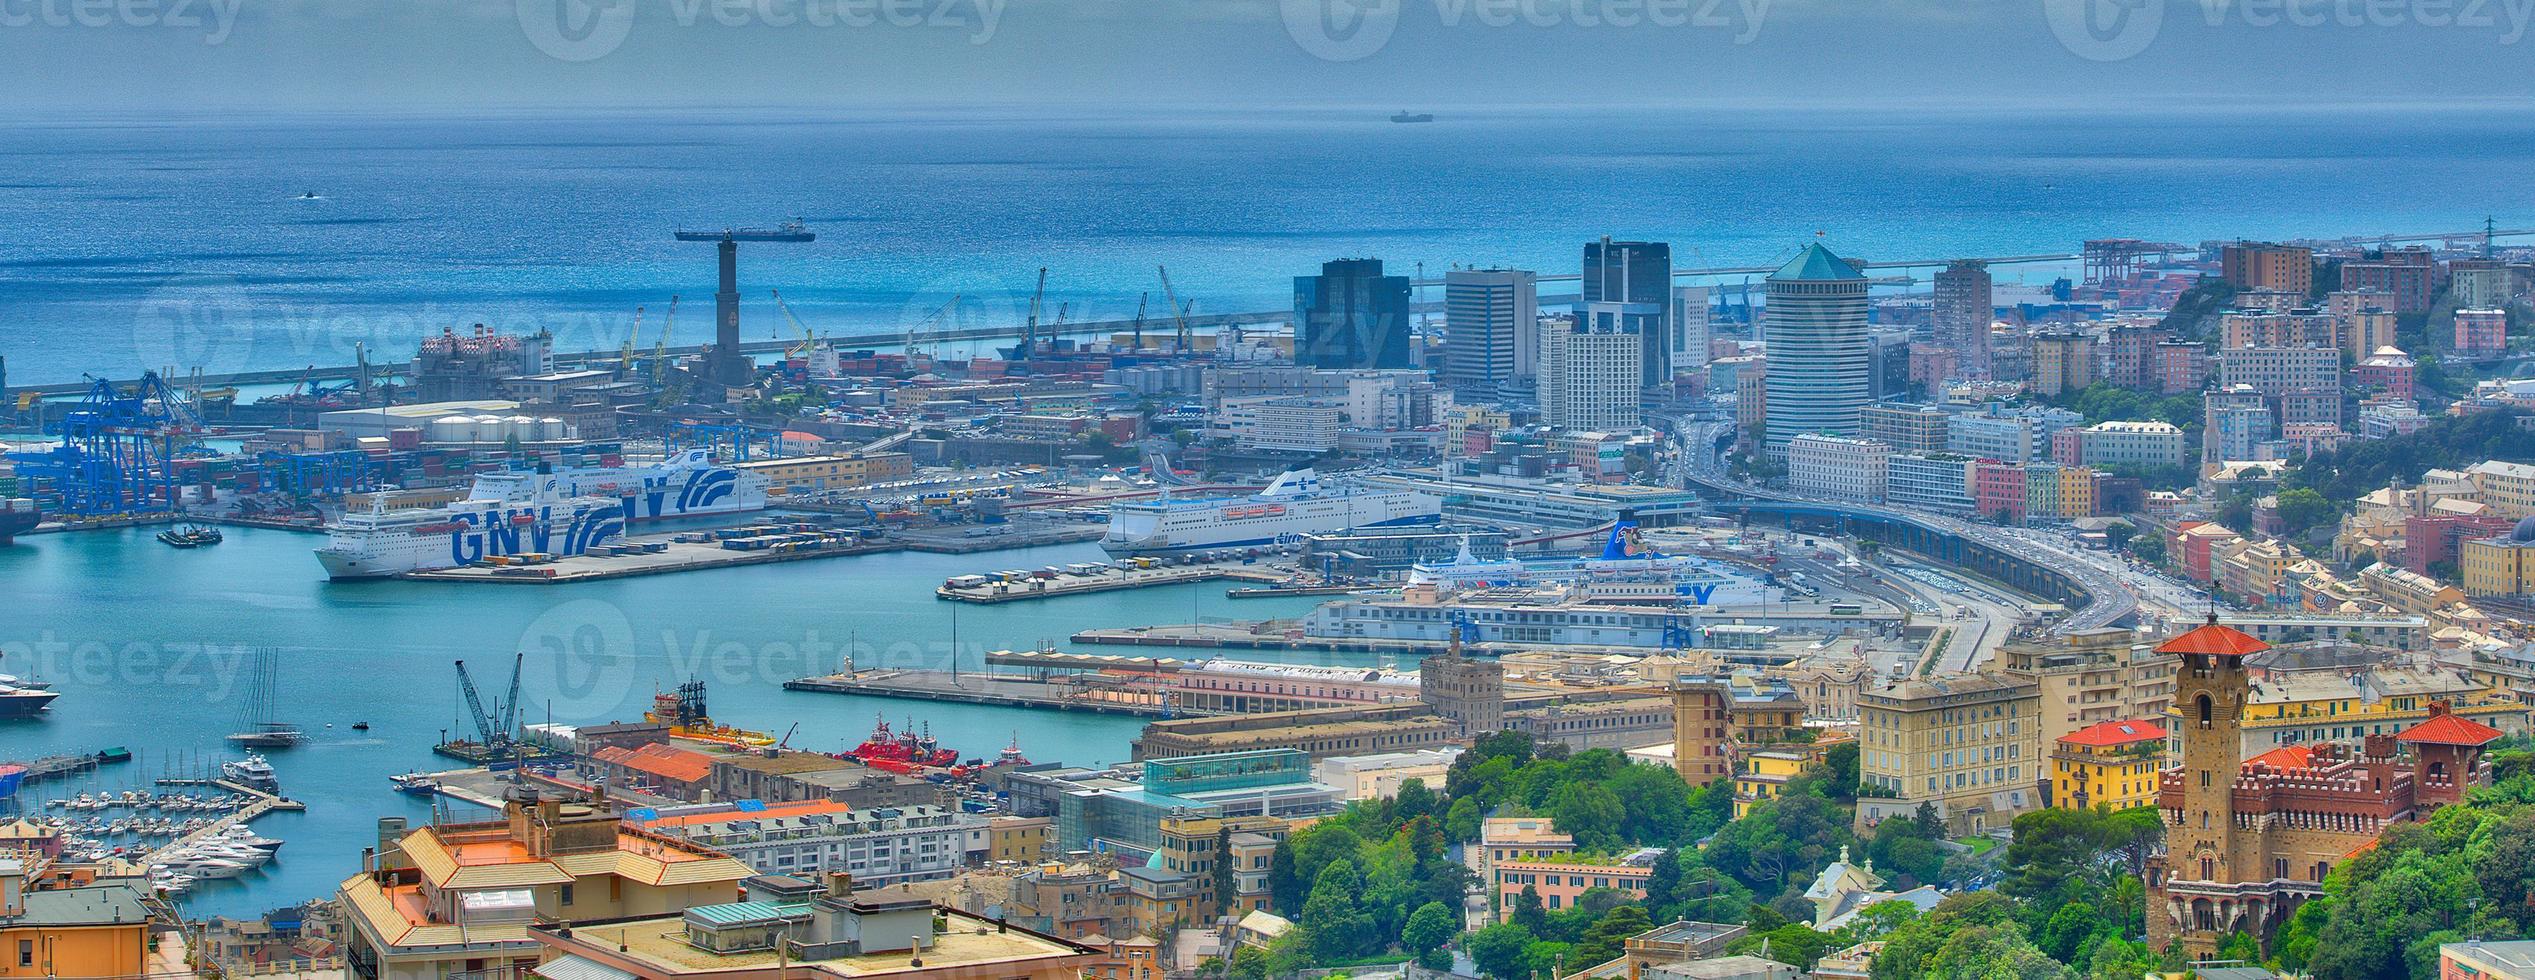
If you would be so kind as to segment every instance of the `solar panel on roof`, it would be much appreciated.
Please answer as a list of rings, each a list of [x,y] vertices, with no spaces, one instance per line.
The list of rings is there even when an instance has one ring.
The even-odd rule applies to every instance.
[[[733,804],[736,809],[743,812],[762,812],[767,809],[766,805],[762,800],[752,799],[744,799],[737,801]]]

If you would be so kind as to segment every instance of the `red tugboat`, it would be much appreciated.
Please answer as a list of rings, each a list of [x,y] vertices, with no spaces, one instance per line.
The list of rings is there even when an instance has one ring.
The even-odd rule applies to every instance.
[[[918,734],[911,718],[906,729],[894,732],[884,718],[878,718],[875,730],[867,740],[847,755],[873,768],[904,774],[913,774],[921,770],[945,768],[956,765],[959,760],[956,751],[943,748],[929,733],[929,725],[923,734]]]

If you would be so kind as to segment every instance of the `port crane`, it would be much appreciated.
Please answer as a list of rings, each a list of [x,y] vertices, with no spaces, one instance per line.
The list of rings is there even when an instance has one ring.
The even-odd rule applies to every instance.
[[[818,342],[810,328],[798,318],[781,296],[779,290],[769,290],[779,310],[784,316],[801,334],[802,339],[799,345],[787,348],[785,354],[787,358],[806,358]]]
[[[1140,294],[1138,307],[1133,322],[1133,345],[1135,349],[1140,350],[1145,346],[1143,332],[1149,295],[1149,290]]]
[[[905,352],[909,370],[914,370],[916,361],[920,353],[918,344],[921,333],[949,315],[957,308],[964,298],[964,294],[955,294],[949,301],[933,311],[921,321],[910,327],[906,335]]]
[[[1048,271],[1046,267],[1039,267],[1036,286],[1028,307],[1025,323],[1025,333],[1019,346],[1015,350],[1015,360],[1027,360],[1036,346],[1039,322],[1043,311],[1044,290]]]
[[[628,336],[621,350],[619,360],[619,369],[620,379],[631,377],[636,356],[636,347],[640,335],[645,308],[638,304]]]
[[[506,697],[496,701],[488,710],[463,660],[456,661],[456,673],[460,689],[468,709],[469,717],[488,753],[496,753],[514,741],[517,724],[519,697],[525,654],[516,655],[511,681]]]
[[[1188,308],[1178,300],[1166,266],[1156,265],[1166,295],[1169,311],[1174,321],[1176,352],[1183,355],[1190,353],[1193,349],[1191,330],[1188,320]]]

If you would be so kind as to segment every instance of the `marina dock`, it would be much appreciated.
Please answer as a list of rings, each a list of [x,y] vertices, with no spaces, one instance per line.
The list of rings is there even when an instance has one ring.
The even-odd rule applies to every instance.
[[[834,675],[800,678],[783,683],[786,690],[1047,709],[1158,718],[1205,714],[1180,708],[1166,692],[1127,684],[1103,685],[1089,678],[1059,677],[1046,680],[927,670],[870,670]]]
[[[1259,583],[1284,582],[1290,574],[1269,566],[1257,564],[1244,565],[1236,562],[1149,568],[1112,568],[1083,572],[1020,572],[1013,576],[966,576],[988,580],[967,585],[955,580],[935,590],[938,598],[950,601],[990,604],[1231,579]]]
[[[205,785],[253,798],[254,802],[243,808],[221,816],[202,828],[177,838],[149,852],[140,862],[145,865],[161,862],[165,854],[192,846],[217,834],[224,834],[233,826],[250,823],[255,819],[276,810],[303,811],[307,808],[304,803],[284,798],[229,780],[187,780],[163,779],[158,781],[161,785]]]

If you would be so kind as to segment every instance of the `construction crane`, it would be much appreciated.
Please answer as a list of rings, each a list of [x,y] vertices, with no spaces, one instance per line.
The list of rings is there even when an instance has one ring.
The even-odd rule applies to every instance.
[[[468,720],[476,727],[482,746],[489,751],[508,745],[513,739],[517,723],[520,684],[525,654],[517,654],[507,698],[497,701],[488,709],[462,659],[455,663],[458,682],[468,710]]]
[[[918,342],[921,333],[950,314],[964,300],[964,294],[955,294],[949,301],[933,311],[920,322],[910,327],[906,335],[905,350],[907,360],[911,370],[920,353]]]
[[[1139,350],[1143,349],[1144,345],[1143,329],[1146,317],[1146,311],[1149,300],[1149,291],[1140,293],[1138,308],[1133,321],[1133,347]]]
[[[806,358],[816,343],[816,339],[811,330],[802,322],[781,297],[779,290],[769,290],[780,312],[801,333],[802,341],[798,346],[788,347],[786,351],[786,358]]]
[[[1191,331],[1187,316],[1188,308],[1178,301],[1166,265],[1157,267],[1175,325],[1177,353],[1186,354],[1193,350]]]
[[[1044,289],[1048,271],[1046,267],[1039,267],[1037,275],[1037,283],[1027,311],[1024,336],[1019,347],[1015,349],[1015,360],[1027,360],[1037,341],[1038,324],[1043,311]]]
[[[638,304],[630,331],[620,353],[619,366],[620,378],[630,378],[633,370],[636,353],[636,346],[639,339],[645,308]]]

